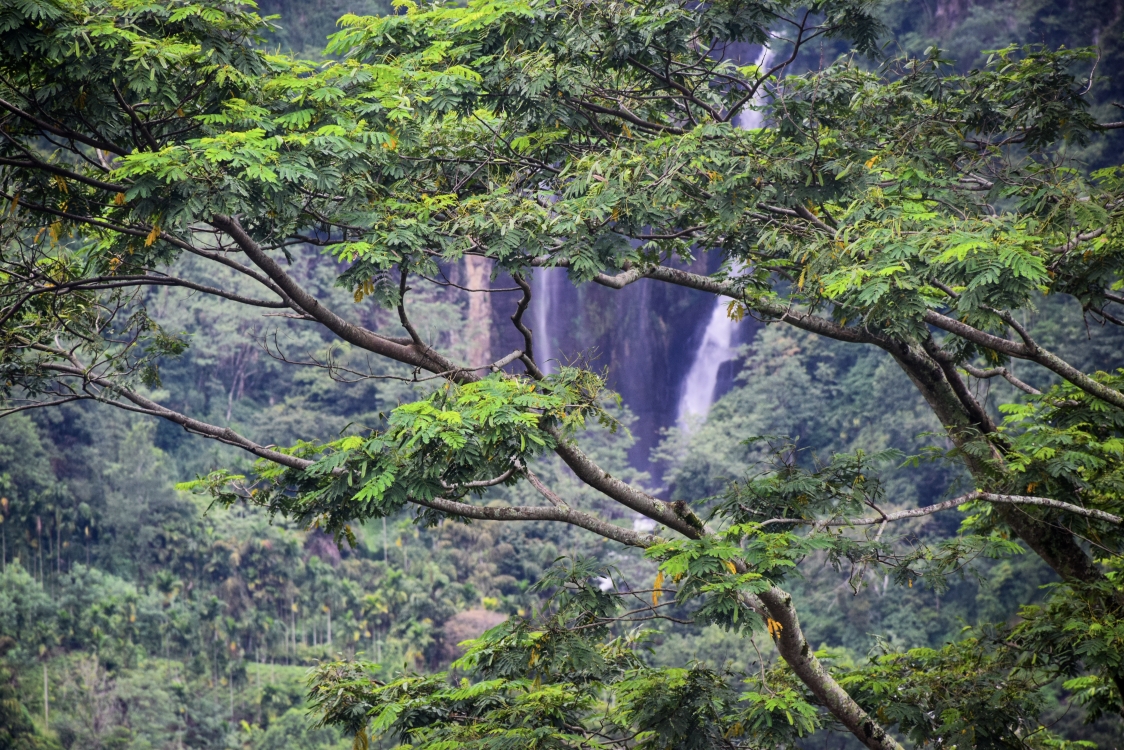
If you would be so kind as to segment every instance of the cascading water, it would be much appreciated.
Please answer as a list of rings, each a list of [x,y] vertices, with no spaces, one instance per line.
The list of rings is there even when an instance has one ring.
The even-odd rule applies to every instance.
[[[724,300],[719,299],[711,313],[703,339],[685,379],[678,407],[677,424],[682,429],[688,428],[693,420],[705,419],[713,402],[719,370],[722,364],[730,360],[734,354],[732,343],[736,323],[728,316]]]
[[[733,338],[738,324],[729,317],[727,310],[728,300],[717,298],[701,342],[682,386],[677,413],[677,426],[682,430],[689,430],[692,425],[705,419],[714,400],[720,367],[734,356]],[[748,108],[735,119],[741,129],[759,129],[763,123],[763,113],[755,108]],[[757,63],[759,70],[766,69],[771,59],[770,49],[764,48]],[[755,95],[754,104],[759,104],[763,87]]]
[[[553,325],[557,316],[556,309],[559,299],[559,287],[565,280],[566,271],[562,268],[537,268],[532,279],[532,327],[535,358],[543,374],[549,374],[558,370],[557,334]]]

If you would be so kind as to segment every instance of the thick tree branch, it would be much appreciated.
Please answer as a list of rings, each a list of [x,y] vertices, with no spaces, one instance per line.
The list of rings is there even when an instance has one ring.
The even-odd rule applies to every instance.
[[[947,382],[959,400],[972,422],[979,426],[983,432],[995,432],[995,426],[991,417],[972,393],[956,368],[952,358],[943,352],[931,336],[927,336],[923,343],[924,350],[941,369]]]
[[[601,536],[632,547],[646,548],[663,540],[653,535],[643,534],[609,523],[589,514],[569,507],[521,506],[477,506],[440,498],[425,500],[414,498],[412,503],[461,517],[483,520],[508,521],[554,521],[563,522],[589,530]]]
[[[1013,357],[1033,361],[1054,372],[1075,386],[1096,397],[1124,409],[1124,394],[1097,382],[1057,356],[1033,342],[1021,327],[1016,327],[1016,331],[1024,338],[1024,343],[1015,342],[987,333],[967,324],[931,310],[925,313],[924,320],[929,324],[984,347]]]
[[[1027,358],[1028,353],[1025,345],[988,333],[955,319],[941,314],[932,310],[925,312],[924,321],[929,324],[984,347],[1000,353],[1019,358]]]
[[[919,347],[899,342],[887,349],[914,384],[942,424],[953,444],[962,449],[961,456],[968,470],[978,483],[985,486],[993,482],[1004,461],[999,445],[989,439],[987,451],[980,451],[977,443],[984,438],[989,426],[973,421],[949,383],[942,368]],[[1015,506],[1000,503],[996,509],[1000,518],[1064,580],[1072,582],[1104,582],[1104,575],[1068,530],[1046,523],[1018,510]]]
[[[831,713],[871,750],[903,750],[902,746],[846,692],[817,657],[804,635],[790,594],[775,587],[760,594],[759,599],[769,615],[779,626],[772,628],[777,649],[793,671]]]
[[[103,377],[78,367],[56,363],[44,363],[39,366],[62,375],[80,379],[87,384],[92,384],[111,393],[119,394],[145,413],[160,417],[179,425],[187,431],[240,448],[257,456],[291,468],[303,470],[315,462],[288,455],[256,443],[228,428],[224,428],[197,420],[168,408],[132,390]]]
[[[679,504],[672,505],[650,495],[612,476],[600,467],[573,443],[565,441],[561,435],[553,431],[557,444],[555,451],[583,482],[623,505],[690,538],[694,538],[704,530],[703,522],[686,507]]]
[[[986,370],[981,369],[968,364],[961,365],[971,376],[981,379],[989,379],[997,376],[1001,376],[1014,386],[1020,390],[1031,395],[1041,395],[1041,391],[1033,387],[1016,377],[1008,368],[1002,367],[991,368]]]
[[[403,363],[433,372],[454,371],[451,377],[459,382],[477,379],[470,371],[462,371],[435,361],[414,344],[405,345],[348,322],[324,306],[314,297],[307,292],[291,277],[249,235],[234,218],[220,215],[212,218],[212,225],[229,235],[252,262],[288,296],[299,310],[305,312],[341,338],[358,347]]]
[[[645,278],[728,297],[738,301],[760,314],[811,332],[844,342],[873,344],[884,348],[889,344],[888,340],[865,329],[843,326],[827,319],[797,310],[793,306],[767,301],[747,298],[730,282],[665,266],[655,266],[650,268],[633,267],[615,275],[600,274],[594,278],[594,282],[607,287],[619,289]],[[569,265],[564,259],[553,262],[558,267],[565,267]]]

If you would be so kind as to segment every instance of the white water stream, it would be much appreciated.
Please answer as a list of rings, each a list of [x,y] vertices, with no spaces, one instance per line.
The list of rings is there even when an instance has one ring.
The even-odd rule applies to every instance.
[[[735,351],[733,339],[738,323],[730,319],[727,313],[728,300],[720,296],[715,302],[701,343],[695,355],[682,387],[677,412],[677,426],[682,430],[690,430],[692,426],[704,421],[714,401],[719,370],[723,364],[733,358]],[[763,126],[763,112],[753,109],[745,109],[736,119],[738,126],[743,129],[756,129]],[[768,67],[771,57],[770,51],[765,47],[757,63],[760,70]],[[755,98],[754,105],[760,102],[762,87]]]
[[[684,382],[678,405],[677,424],[681,429],[689,429],[691,423],[705,419],[714,400],[719,369],[734,356],[733,336],[737,323],[729,318],[726,309],[727,300],[719,298],[714,306],[702,340]]]
[[[536,362],[544,374],[550,374],[558,370],[557,338],[554,334],[556,321],[553,313],[559,300],[560,287],[566,280],[566,270],[562,268],[553,268],[546,267],[536,269],[532,278],[532,326],[534,351]]]

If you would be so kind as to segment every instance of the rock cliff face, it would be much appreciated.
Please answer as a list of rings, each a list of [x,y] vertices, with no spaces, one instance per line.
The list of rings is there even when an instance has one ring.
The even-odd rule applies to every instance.
[[[483,367],[491,362],[492,343],[491,336],[492,296],[488,291],[490,287],[491,261],[480,257],[469,256],[464,258],[465,274],[464,286],[472,291],[468,291],[468,329],[466,333],[472,343],[471,350],[473,355],[469,365],[475,368]]]
[[[618,291],[590,283],[575,286],[561,269],[550,269],[533,282],[534,298],[526,321],[534,331],[537,360],[547,358],[563,364],[582,360],[608,372],[608,385],[618,393],[637,419],[631,428],[636,440],[629,456],[634,467],[644,470],[654,469],[648,456],[660,439],[660,431],[675,425],[684,381],[699,348],[716,303],[715,296],[644,280]],[[492,294],[492,354],[497,356],[524,345],[510,322],[520,296],[517,292]],[[720,369],[715,398],[730,388],[734,368],[728,364]],[[720,259],[716,256],[697,258],[690,268],[700,273],[716,268]],[[734,344],[742,343],[753,328],[751,320],[737,326]],[[502,276],[491,283],[497,289],[515,285]]]

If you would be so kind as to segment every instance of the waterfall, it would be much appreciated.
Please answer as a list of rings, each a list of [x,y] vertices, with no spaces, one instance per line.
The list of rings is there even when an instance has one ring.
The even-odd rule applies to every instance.
[[[535,358],[543,374],[549,374],[558,370],[557,335],[552,324],[556,322],[560,286],[565,280],[565,268],[542,267],[535,270],[532,280],[532,329]]]
[[[728,301],[720,297],[716,301],[702,339],[683,384],[678,405],[677,426],[682,430],[690,430],[692,421],[705,419],[714,400],[719,369],[734,356],[733,337],[738,324],[729,318],[727,311]],[[744,129],[757,129],[763,126],[763,113],[754,109],[746,109],[736,117],[737,126]],[[771,58],[770,50],[764,47],[757,64],[761,70],[768,66]],[[755,106],[761,99],[763,87],[758,90],[754,100]]]
[[[732,341],[736,323],[728,317],[725,300],[720,298],[713,309],[701,343],[686,377],[678,405],[677,424],[682,429],[687,429],[691,418],[705,419],[713,402],[720,366],[734,356]]]
[[[763,113],[759,110],[752,108],[745,108],[735,118],[736,125],[743,130],[750,130],[762,128],[764,120]],[[764,46],[756,64],[759,72],[764,72],[772,62],[772,51]],[[753,101],[753,106],[758,106],[762,102],[764,90],[763,84],[757,91]]]

